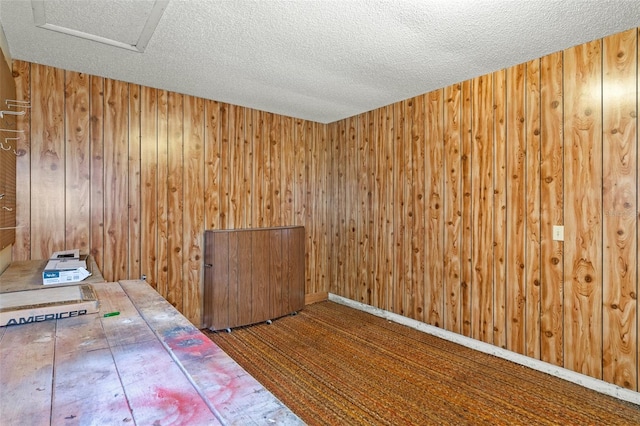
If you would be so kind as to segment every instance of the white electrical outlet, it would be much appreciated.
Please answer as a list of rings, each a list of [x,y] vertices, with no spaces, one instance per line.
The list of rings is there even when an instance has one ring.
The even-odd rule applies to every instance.
[[[556,241],[564,241],[564,226],[558,225],[560,226],[553,226],[553,240]]]

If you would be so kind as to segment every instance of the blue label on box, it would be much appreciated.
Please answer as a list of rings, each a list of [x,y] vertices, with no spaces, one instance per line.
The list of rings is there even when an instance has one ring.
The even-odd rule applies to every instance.
[[[46,279],[55,278],[59,278],[60,274],[60,272],[58,271],[44,271],[43,276]]]

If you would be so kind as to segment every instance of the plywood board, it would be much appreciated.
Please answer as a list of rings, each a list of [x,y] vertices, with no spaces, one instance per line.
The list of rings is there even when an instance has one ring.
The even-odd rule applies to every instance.
[[[36,290],[2,293],[0,297],[0,326],[21,324],[73,317],[97,312],[99,303],[91,285],[46,288]]]
[[[42,273],[47,263],[46,259],[42,260],[36,260],[16,261],[12,262],[9,266],[0,276],[0,293],[13,292],[27,290],[37,290],[43,288],[43,278]],[[54,284],[47,285],[47,288],[71,285],[75,286],[80,285],[104,282],[104,279],[99,269],[93,256],[87,257],[87,269],[93,274],[81,282]]]

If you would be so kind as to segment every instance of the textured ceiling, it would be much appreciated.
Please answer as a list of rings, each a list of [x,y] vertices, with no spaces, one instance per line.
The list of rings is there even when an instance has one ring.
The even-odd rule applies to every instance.
[[[134,46],[153,13],[154,0],[107,1],[103,0],[0,0],[0,21],[13,58],[111,78],[324,123],[331,122],[617,32],[640,26],[640,1],[600,0],[475,1],[467,0],[416,1],[328,0],[169,0],[143,52],[129,50],[36,26],[34,7],[43,6],[47,24]]]

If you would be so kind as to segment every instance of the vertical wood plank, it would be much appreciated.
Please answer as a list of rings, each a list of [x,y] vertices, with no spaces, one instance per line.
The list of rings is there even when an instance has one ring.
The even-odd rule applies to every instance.
[[[184,104],[184,161],[183,250],[187,251],[183,254],[183,300],[184,306],[183,313],[192,323],[199,325],[202,315],[202,299],[204,289],[202,285],[202,270],[203,244],[202,237],[204,230],[204,188],[205,184],[204,153],[204,125],[205,121],[204,110],[204,100],[187,95]]]
[[[209,234],[213,242],[208,253],[213,253],[211,258],[212,266],[210,269],[212,280],[207,282],[207,285],[211,285],[212,302],[213,306],[212,313],[212,324],[214,329],[226,328],[229,323],[229,288],[231,284],[237,288],[237,281],[232,280],[231,274],[232,262],[237,258],[229,255],[232,248],[230,240],[230,233],[223,232],[219,233],[214,232]]]
[[[237,262],[239,266],[238,271],[238,282],[243,284],[238,286],[236,299],[243,301],[243,305],[248,301],[250,306],[252,306],[253,288],[253,268],[251,267],[252,251],[252,232],[238,232],[232,233],[237,239]],[[251,309],[243,309],[237,312],[237,324],[251,324],[252,314]]]
[[[252,113],[252,122],[254,131],[253,136],[253,155],[255,163],[253,174],[253,183],[252,222],[254,226],[259,228],[265,226],[265,217],[264,213],[265,197],[265,182],[268,156],[265,159],[265,143],[267,134],[265,128],[264,117],[265,113],[255,110]]]
[[[323,177],[318,176],[320,165],[327,164],[323,157],[322,164],[319,158],[321,150],[319,144],[325,141],[327,125],[323,126],[324,132],[319,130],[313,135],[313,124],[308,121],[301,130],[306,141],[305,148],[305,173],[308,178],[304,184],[304,197],[308,200],[304,216],[305,236],[305,271],[306,275],[305,290],[307,294],[314,294],[320,282],[328,281],[328,274],[322,280],[317,278],[322,276],[322,271],[316,261],[321,252],[319,232],[327,222],[321,198],[326,199],[326,194],[322,185],[323,179],[329,180],[326,171]],[[331,261],[330,255],[324,258],[322,270],[326,270]],[[323,226],[318,226],[321,222]]]
[[[636,318],[637,322],[636,331],[636,343],[638,352],[640,352],[640,309],[638,306],[638,294],[640,294],[640,253],[636,253]],[[640,203],[640,140],[636,140],[636,149],[637,157],[636,161],[637,165],[637,192],[638,196],[637,203]],[[637,230],[637,236],[636,243],[639,248],[640,246],[640,206],[638,206],[637,216],[638,220],[636,224]],[[640,391],[640,355],[638,355],[636,361],[637,386],[636,389]],[[637,41],[638,48],[636,58],[640,61],[640,28],[638,28]],[[640,64],[637,64],[637,85],[640,85]],[[640,111],[640,95],[637,99],[636,111]],[[637,128],[635,132],[639,132]]]
[[[553,241],[553,225],[563,225],[563,122],[562,51],[541,58],[541,162],[540,166],[541,180],[541,200],[540,211],[541,235],[541,360],[557,365],[563,366],[563,242]]]
[[[184,95],[169,92],[168,99],[168,112],[167,133],[168,137],[167,196],[167,248],[167,264],[168,268],[167,283],[167,292],[166,299],[180,311],[183,311],[183,259],[185,255],[183,251],[184,201],[184,182],[183,178],[184,160]]]
[[[474,240],[473,245],[473,306],[472,337],[488,343],[493,343],[493,286],[492,277],[493,255],[493,206],[492,202],[493,184],[493,143],[492,82],[490,74],[473,79],[474,90],[473,107],[473,141],[472,200]]]
[[[294,208],[294,224],[300,226],[304,226],[307,233],[305,236],[303,244],[304,268],[305,283],[303,285],[306,292],[310,293],[314,292],[311,285],[307,285],[311,280],[310,260],[311,258],[311,248],[309,234],[312,228],[307,222],[312,200],[307,195],[307,184],[310,179],[310,170],[308,156],[309,148],[313,146],[312,139],[307,138],[307,121],[295,118],[292,139],[294,170],[294,182],[293,186]]]
[[[128,212],[129,230],[128,228],[129,250],[128,269],[127,278],[138,278],[142,275],[141,272],[141,174],[141,86],[129,83],[129,130],[128,179],[129,183],[128,194]]]
[[[283,280],[284,276],[283,271],[288,260],[285,256],[287,255],[283,250],[283,230],[279,229],[266,232],[268,243],[269,263],[268,267],[267,278],[269,283],[268,288],[268,292],[266,296],[268,303],[267,309],[268,313],[267,319],[274,319],[286,313],[282,311],[282,301],[286,300],[283,296],[284,291],[288,284]]]
[[[246,265],[251,263],[244,262],[240,257],[241,250],[241,237],[244,232],[236,233],[226,233],[228,241],[228,280],[225,299],[228,305],[218,305],[218,309],[223,309],[227,311],[227,322],[223,327],[230,328],[241,325],[240,318],[243,314],[243,311],[247,310],[243,302],[239,302],[242,300],[240,294],[246,293],[246,288],[251,286],[251,280],[245,281],[244,271],[247,270]],[[224,292],[226,290],[220,289]],[[250,298],[245,300],[251,300]]]
[[[231,212],[230,201],[230,163],[229,118],[229,105],[221,102],[219,113],[220,139],[220,193],[219,216],[219,221],[220,229],[229,229]]]
[[[252,239],[252,259],[257,260],[251,264],[252,276],[251,323],[261,322],[269,319],[270,271],[269,262],[264,260],[269,258],[258,253],[268,253],[270,249],[269,231],[251,231]]]
[[[358,220],[357,216],[358,210],[357,202],[358,184],[358,177],[357,172],[359,155],[356,143],[358,137],[357,130],[357,124],[358,117],[350,117],[345,120],[345,136],[342,143],[344,155],[340,157],[345,161],[344,172],[344,181],[345,197],[343,198],[344,204],[341,210],[345,213],[345,225],[343,229],[343,235],[346,244],[343,253],[346,296],[353,300],[360,300],[360,295],[358,281],[358,249],[356,228]]]
[[[220,116],[220,105],[217,101],[205,100],[205,129],[204,150],[205,162],[206,166],[205,171],[205,193],[204,197],[205,217],[205,228],[210,229],[220,229],[220,177],[221,158],[220,147],[220,139],[221,139],[219,122]]]
[[[64,173],[65,169],[64,128],[64,72],[58,69],[35,64],[32,67],[32,90],[38,94],[32,97],[31,148],[31,258],[38,259],[47,259],[55,250],[64,250],[65,236]]]
[[[301,226],[305,226],[309,209],[306,184],[309,180],[309,165],[307,158],[308,147],[312,146],[312,141],[308,139],[306,130],[307,124],[306,120],[295,119],[293,123],[293,131],[291,145],[294,165],[293,180],[293,203],[294,217],[293,224]]]
[[[636,179],[637,186],[636,191],[636,204],[638,211],[637,215],[638,219],[636,226],[637,230],[636,245],[640,248],[640,138],[636,138],[636,165],[638,169],[637,173],[638,179]],[[636,344],[638,348],[638,352],[640,352],[640,304],[638,296],[640,293],[640,254],[637,254],[636,259],[636,281],[636,318],[637,324],[636,329],[638,332]],[[640,354],[636,358],[637,365],[636,368],[636,375],[637,381],[636,390],[640,391]],[[638,46],[638,50],[636,56],[636,60],[640,61],[640,28],[638,28],[638,33],[636,38]],[[640,86],[640,63],[637,63],[637,71],[638,75],[635,83]],[[636,111],[640,110],[640,99],[638,99],[638,103],[636,105]],[[640,90],[640,87],[636,86],[636,90]],[[636,127],[636,133],[638,130]]]
[[[405,220],[405,225],[403,245],[403,250],[405,254],[405,261],[403,266],[404,286],[402,308],[404,315],[414,318],[416,317],[416,298],[417,288],[424,289],[425,285],[424,275],[419,277],[416,272],[421,263],[416,263],[419,254],[418,249],[415,245],[415,228],[417,220],[414,201],[415,195],[415,180],[422,178],[417,173],[413,157],[413,110],[416,99],[410,98],[401,103],[404,124],[402,138],[402,155],[401,162],[404,169],[406,178],[403,189],[403,216]]]
[[[102,272],[105,261],[104,257],[105,241],[104,227],[105,213],[104,209],[105,203],[105,178],[104,125],[105,121],[104,102],[104,78],[90,76],[90,162],[90,230],[90,252]]]
[[[525,312],[526,282],[525,270],[526,256],[525,232],[526,204],[526,157],[527,151],[525,130],[526,126],[525,84],[526,76],[526,64],[521,64],[507,69],[507,87],[508,105],[506,122],[507,126],[507,212],[507,244],[506,248],[508,255],[506,277],[508,285],[506,292],[506,347],[514,352],[523,353],[526,346],[525,332],[526,326]]]
[[[426,118],[425,129],[429,141],[426,152],[425,179],[425,185],[427,193],[426,228],[426,238],[427,246],[425,250],[428,254],[425,299],[427,307],[426,319],[428,323],[439,327],[443,326],[444,313],[443,262],[444,227],[443,218],[443,146],[443,89],[429,93],[426,99],[427,103],[425,107]]]
[[[468,337],[472,337],[472,324],[473,268],[473,203],[472,191],[473,187],[472,163],[473,159],[473,122],[472,118],[473,96],[473,83],[471,79],[462,83],[461,97],[462,101],[461,124],[461,161],[462,225],[461,250],[461,286],[460,293],[461,315],[461,333]]]
[[[424,213],[427,207],[426,202],[427,185],[424,179],[427,147],[425,133],[425,112],[427,97],[422,95],[407,100],[406,112],[407,116],[407,133],[405,137],[407,145],[404,157],[409,160],[409,168],[411,175],[410,185],[407,202],[409,207],[410,222],[408,248],[410,256],[411,272],[408,287],[410,292],[405,301],[406,310],[411,313],[411,317],[425,322],[427,313],[425,309],[427,278],[426,217]]]
[[[242,172],[242,177],[239,196],[239,208],[240,212],[239,219],[240,220],[239,227],[244,228],[250,227],[251,219],[252,166],[253,160],[252,146],[248,126],[250,122],[251,112],[245,108],[239,108],[236,112],[237,117],[236,122],[239,123],[236,139],[242,147],[242,157],[240,157],[240,162],[239,167]]]
[[[395,149],[392,164],[393,189],[391,194],[392,202],[392,219],[393,253],[392,261],[393,271],[391,306],[391,311],[400,315],[404,315],[404,294],[407,280],[406,265],[410,270],[410,256],[407,260],[404,242],[407,222],[406,213],[406,199],[405,186],[407,169],[404,164],[404,149],[405,143],[404,139],[406,116],[404,102],[397,102],[392,105],[394,112],[393,142]]]
[[[507,218],[507,159],[506,110],[508,106],[506,87],[506,70],[502,69],[493,73],[494,132],[494,180],[493,203],[494,216],[493,225],[494,229],[493,234],[494,248],[493,269],[494,291],[493,302],[494,306],[493,335],[493,344],[506,349],[506,295],[508,283],[506,277],[506,258],[508,254],[506,250]]]
[[[296,143],[293,138],[294,132],[294,120],[290,117],[282,116],[282,147],[281,170],[282,179],[281,188],[282,206],[280,226],[291,226],[295,224],[294,187],[296,167],[295,160],[296,149],[295,148]],[[252,163],[250,161],[245,161],[246,166]]]
[[[526,157],[527,165],[527,182],[526,257],[526,331],[527,340],[526,355],[538,359],[540,355],[540,216],[540,87],[540,60],[534,60],[527,63],[526,93],[527,117],[526,143],[528,148]]]
[[[228,159],[228,168],[229,172],[228,183],[228,201],[227,228],[240,228],[242,220],[241,217],[242,214],[240,206],[242,195],[242,180],[244,179],[243,170],[241,163],[244,153],[244,145],[242,142],[244,128],[239,113],[239,107],[232,105],[228,105],[228,146],[229,150]]]
[[[254,187],[255,178],[254,175],[255,164],[254,153],[254,138],[255,134],[253,118],[253,111],[249,109],[244,111],[245,133],[244,139],[245,149],[245,172],[244,189],[245,221],[244,227],[249,228],[255,228],[253,208],[255,194]]]
[[[379,109],[377,145],[381,147],[376,160],[376,202],[377,228],[376,245],[377,249],[376,256],[376,283],[380,300],[379,306],[386,310],[392,311],[393,301],[393,258],[394,254],[393,239],[393,170],[394,144],[393,134],[394,120],[394,111],[392,105]]]
[[[565,317],[565,340],[564,344],[565,366],[572,370],[598,378],[602,376],[602,262],[601,236],[602,232],[602,205],[601,184],[602,180],[601,65],[601,41],[594,41],[564,51],[565,125],[564,131],[565,147],[565,188],[571,190],[565,192]]]
[[[213,326],[214,315],[215,309],[214,290],[213,286],[216,272],[213,271],[214,262],[215,238],[214,233],[209,230],[205,230],[203,238],[204,251],[203,256],[204,264],[203,285],[204,289],[203,296],[203,312],[202,323],[203,327],[211,329]]]
[[[307,185],[309,189],[308,195],[313,201],[313,207],[309,209],[306,234],[313,235],[312,246],[312,254],[309,258],[314,260],[309,263],[307,282],[313,289],[312,293],[329,291],[332,259],[333,252],[330,247],[330,218],[329,187],[331,176],[329,176],[331,169],[329,156],[331,147],[328,141],[328,126],[315,123],[306,127],[307,139],[311,141],[312,155],[309,160],[311,168],[310,181]]]
[[[167,182],[169,173],[168,168],[169,161],[168,156],[168,121],[169,117],[168,106],[168,99],[169,93],[163,89],[158,92],[158,108],[157,112],[158,124],[157,154],[158,168],[158,184],[157,209],[158,227],[157,225],[158,271],[157,290],[166,300],[169,290],[168,272],[169,268],[168,263],[169,250],[168,241],[168,212],[169,208],[168,201],[168,187]]]
[[[461,312],[461,281],[462,277],[461,262],[462,206],[462,187],[461,142],[462,138],[461,117],[461,84],[456,84],[444,88],[444,157],[443,161],[444,179],[444,219],[445,226],[443,256],[444,254],[444,284],[445,304],[444,329],[460,334],[462,329]]]
[[[332,129],[330,137],[330,143],[333,148],[332,159],[334,171],[332,191],[335,198],[331,218],[333,229],[332,238],[333,240],[331,244],[334,248],[333,267],[334,269],[332,278],[330,282],[330,292],[346,296],[349,287],[346,287],[345,258],[347,238],[346,227],[346,186],[345,182],[346,120],[340,120]]]
[[[23,116],[16,116],[16,130],[22,131],[20,139],[16,143],[16,224],[15,239],[12,249],[12,260],[26,260],[31,258],[31,225],[30,221],[31,201],[31,190],[30,186],[31,176],[30,164],[31,160],[31,136],[32,132],[31,125],[32,108],[28,108]],[[31,63],[14,59],[12,69],[16,90],[16,99],[22,101],[32,102],[31,89]]]
[[[140,226],[142,238],[140,242],[141,246],[141,273],[146,275],[146,280],[153,288],[157,288],[157,281],[158,277],[157,270],[157,224],[158,174],[158,123],[157,112],[158,106],[156,89],[141,87],[141,143],[140,160],[141,182],[141,211]]]
[[[65,249],[79,249],[81,253],[88,253],[89,247],[90,209],[90,148],[89,139],[90,135],[89,122],[89,76],[81,73],[66,71],[65,76],[65,121],[65,194]]]
[[[102,273],[106,281],[114,281],[127,277],[129,256],[128,231],[129,220],[128,207],[128,124],[129,120],[128,85],[120,81],[107,79],[105,83],[105,142],[104,146],[105,160],[105,255],[109,254],[109,261],[104,261]]]
[[[368,257],[369,253],[369,246],[370,230],[368,225],[371,208],[369,201],[370,190],[368,160],[370,136],[368,131],[369,123],[369,117],[366,112],[357,117],[356,139],[355,142],[358,155],[355,172],[357,189],[356,188],[357,216],[357,220],[355,228],[358,251],[355,265],[357,276],[356,284],[357,288],[356,292],[359,302],[365,303],[369,300],[371,292],[369,285],[371,279],[370,274]]]
[[[305,274],[303,256],[304,258],[305,229],[301,228],[288,229],[288,246],[287,251],[289,254],[289,261],[290,269],[288,273],[289,287],[289,307],[287,313],[301,308],[304,304],[305,293],[304,292],[304,280]]]
[[[282,212],[282,136],[281,131],[282,127],[281,120],[281,116],[274,114],[270,114],[269,141],[270,155],[270,181],[271,185],[269,195],[270,214],[269,219],[269,226],[282,226]]]
[[[603,380],[637,391],[638,376],[636,369],[638,355],[637,322],[637,255],[638,251],[636,214],[638,193],[636,189],[637,175],[637,49],[637,31],[635,29],[608,37],[603,40],[603,149],[603,262],[605,266],[603,280]]]

